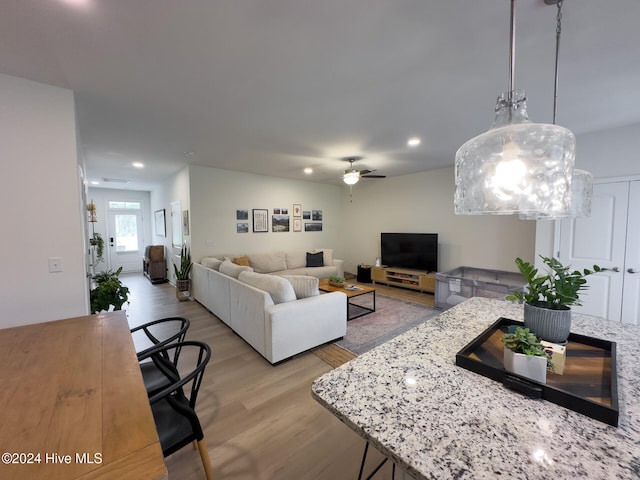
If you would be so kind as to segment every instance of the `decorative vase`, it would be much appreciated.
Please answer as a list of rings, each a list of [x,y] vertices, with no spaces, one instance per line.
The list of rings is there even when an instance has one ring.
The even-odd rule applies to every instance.
[[[336,287],[340,287],[340,288],[344,287],[345,283],[343,282],[337,282],[329,281],[329,285]]]
[[[553,343],[562,344],[566,342],[570,333],[571,323],[571,310],[567,306],[565,309],[555,310],[525,303],[524,306],[524,325],[533,333],[541,339]]]
[[[504,368],[508,371],[544,384],[546,383],[547,363],[547,358],[542,356],[532,356],[514,352],[504,346],[503,363]]]
[[[176,280],[176,296],[179,301],[185,301],[190,300],[190,278],[185,280]]]

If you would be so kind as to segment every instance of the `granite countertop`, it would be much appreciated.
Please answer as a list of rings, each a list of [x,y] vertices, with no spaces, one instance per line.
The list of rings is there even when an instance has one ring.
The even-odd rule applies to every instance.
[[[522,306],[505,301],[474,297],[330,372],[317,379],[312,386],[312,394],[315,399],[394,462],[410,476],[417,479],[468,478],[508,478],[549,479],[553,478],[640,479],[640,327],[611,322],[599,318],[573,313],[572,332],[616,342],[619,413],[619,427],[614,427],[541,399],[531,399],[506,388],[502,384],[455,365],[455,354],[501,316],[522,321]]]

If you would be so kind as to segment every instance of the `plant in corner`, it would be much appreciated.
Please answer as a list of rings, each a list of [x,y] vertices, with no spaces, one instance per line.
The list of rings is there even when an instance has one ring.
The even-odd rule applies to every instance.
[[[96,285],[90,292],[91,313],[94,314],[103,311],[109,311],[111,306],[116,310],[121,310],[124,303],[128,301],[129,288],[124,285],[119,278],[122,268],[121,266],[115,273],[110,270],[96,274],[93,279]]]
[[[193,265],[191,258],[190,249],[183,243],[180,256],[180,267],[173,263],[176,280],[176,292],[177,298],[181,301],[187,301],[190,297],[190,273]]]
[[[523,292],[517,291],[506,297],[507,300],[524,302],[524,326],[529,328],[544,340],[555,343],[564,343],[569,336],[571,323],[571,305],[579,305],[579,292],[587,288],[585,277],[603,270],[595,264],[593,270],[585,269],[581,272],[577,270],[571,270],[569,266],[564,266],[558,259],[540,256],[548,269],[548,273],[544,275],[538,275],[538,270],[531,264],[518,258],[514,261],[527,283],[527,290]]]
[[[551,355],[539,341],[535,334],[531,333],[529,329],[517,326],[513,331],[504,335],[501,340],[504,344],[504,368],[509,371],[532,379],[542,383],[546,383],[546,371],[552,369],[552,365],[550,361]]]

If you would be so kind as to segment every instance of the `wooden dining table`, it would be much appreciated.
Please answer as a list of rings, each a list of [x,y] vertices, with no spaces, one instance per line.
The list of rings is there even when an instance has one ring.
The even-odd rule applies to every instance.
[[[119,311],[10,328],[0,330],[0,478],[4,480],[21,479],[157,479],[167,479],[167,471],[125,313]]]

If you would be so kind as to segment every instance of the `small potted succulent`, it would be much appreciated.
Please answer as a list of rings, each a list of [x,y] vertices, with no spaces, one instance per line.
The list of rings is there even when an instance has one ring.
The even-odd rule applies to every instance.
[[[344,287],[345,279],[343,276],[337,275],[330,275],[328,278],[329,284],[336,287]]]
[[[571,324],[571,305],[579,305],[579,292],[587,288],[585,277],[603,270],[595,264],[593,270],[585,269],[581,272],[577,270],[570,270],[570,266],[564,266],[558,259],[540,256],[548,269],[548,273],[544,275],[538,275],[538,271],[532,264],[524,261],[520,258],[516,258],[515,263],[528,284],[526,292],[517,291],[506,297],[507,300],[524,302],[524,325],[544,340],[554,343],[565,343],[569,335]]]
[[[550,360],[551,356],[550,352],[541,344],[535,334],[531,333],[529,329],[524,327],[516,326],[513,330],[503,336],[501,340],[504,344],[504,352],[503,363],[505,370],[531,379],[541,383],[546,383],[546,376],[547,370],[551,368]]]

